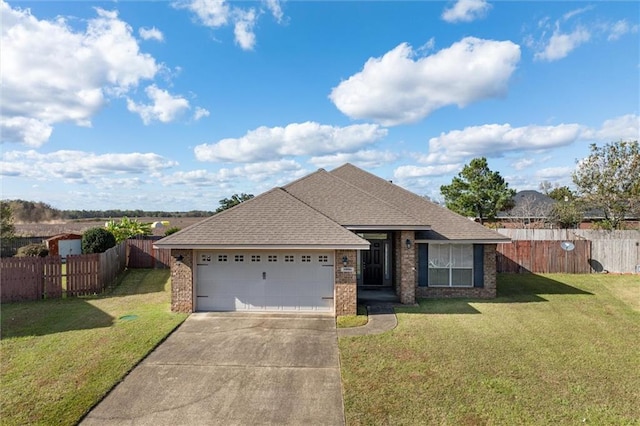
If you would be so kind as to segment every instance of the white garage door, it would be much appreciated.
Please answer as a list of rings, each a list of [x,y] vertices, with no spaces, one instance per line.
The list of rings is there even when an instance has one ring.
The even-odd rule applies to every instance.
[[[324,251],[310,252],[261,252],[214,251],[197,253],[196,309],[200,311],[270,311],[293,312],[333,312],[334,259],[333,252]]]

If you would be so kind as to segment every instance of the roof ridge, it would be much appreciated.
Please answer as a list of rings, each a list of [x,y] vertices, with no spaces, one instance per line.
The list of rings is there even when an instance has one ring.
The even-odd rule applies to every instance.
[[[246,233],[248,229],[260,229],[256,234],[251,234],[253,239],[269,234],[277,240],[279,244],[300,244],[305,245],[310,237],[315,241],[325,241],[317,244],[345,244],[349,245],[367,244],[365,240],[359,237],[331,218],[279,187],[275,187],[246,202],[239,203],[244,207],[236,206],[214,215],[181,231],[164,238],[155,244],[161,246],[180,245],[189,244],[194,245],[203,244],[203,239],[198,237],[204,235],[210,242],[205,244],[221,244],[242,245],[237,236]],[[292,235],[287,236],[282,227],[291,228],[291,220],[292,216],[294,221],[293,226],[297,227],[296,238],[291,239]],[[265,217],[263,207],[265,205],[268,219],[264,226],[258,223]],[[211,234],[209,230],[217,228],[221,231]],[[273,231],[272,225],[279,230]],[[246,241],[246,236],[239,239]],[[301,231],[304,228],[310,232]],[[251,202],[257,198],[258,202]],[[242,222],[247,219],[251,222]],[[264,242],[253,244],[264,244]]]
[[[317,170],[307,174],[295,180],[288,183],[280,188],[284,189],[293,185],[297,183],[307,179],[314,175],[324,172],[325,172],[329,173],[323,168],[322,168],[317,169]]]
[[[345,229],[347,228],[337,222],[333,219],[310,204],[297,197],[293,194],[287,191],[286,187],[292,185],[292,184],[307,178],[319,172],[324,172],[330,174],[330,173],[320,167],[317,171],[298,179],[295,181],[290,183],[283,187],[279,187],[279,189],[283,190],[286,194],[293,198],[297,201],[305,205],[316,212],[342,228]]]
[[[283,187],[273,188],[279,190],[296,201],[308,207],[315,212],[329,220],[333,224],[338,227],[344,230],[348,230],[344,226],[337,222],[333,219],[315,208],[309,204],[305,202],[289,192]],[[319,169],[318,171],[311,173],[314,174],[321,170],[327,172],[323,169]]]
[[[341,166],[335,169],[330,172],[332,174],[336,171],[345,167],[350,166],[356,169],[361,172],[366,174],[382,182],[386,185],[395,187],[393,189],[399,189],[409,194],[414,197],[430,204],[434,206],[443,208],[437,204],[418,195],[406,189],[387,180],[365,170],[354,165],[350,163],[346,163]],[[350,185],[355,186],[368,195],[371,196],[388,204],[395,208],[395,207],[386,201],[366,190],[352,184]],[[420,219],[410,213],[404,213],[414,218],[414,219]],[[334,176],[346,182],[349,182],[337,176]]]
[[[207,217],[202,220],[192,224],[164,238],[168,238],[174,235],[178,235],[183,233],[191,228],[206,222],[210,222],[214,218],[226,215],[231,211],[246,203],[249,203],[270,193],[280,188],[276,187],[269,190],[259,194],[247,200],[241,202],[231,207],[226,209],[219,212],[215,212],[211,216]]]
[[[341,181],[345,183],[359,191],[364,194],[375,199],[380,202],[408,217],[418,221],[418,223],[422,222],[421,219],[413,215],[402,210],[396,206],[372,193],[363,189],[340,177],[328,172],[332,177]],[[343,167],[349,165],[353,167],[357,167],[347,163],[340,167]],[[388,183],[385,179],[379,178],[382,180]],[[422,225],[429,225],[427,222]],[[366,173],[368,172],[358,168]]]
[[[447,208],[387,180],[367,171],[355,166],[351,165],[351,167],[355,173],[362,174],[354,181],[370,179],[374,185],[365,185],[368,187],[372,187],[381,182],[387,188],[398,194],[402,193],[409,197],[416,202],[424,205],[424,210],[427,211],[434,209],[432,214],[436,214],[436,211],[440,211],[441,213],[455,216],[461,219],[468,219],[457,213],[452,211]],[[499,236],[497,232],[472,221],[468,221],[474,225],[483,229],[483,232],[488,231]],[[434,223],[430,223],[434,232],[441,232],[436,230],[442,225],[439,220],[435,220]],[[333,170],[330,172],[332,173],[343,168],[348,165],[346,164]],[[429,218],[431,215],[424,220],[431,222]],[[365,193],[369,194],[367,190],[362,189]],[[415,210],[416,214],[420,214],[418,210]],[[417,217],[412,214],[407,213],[413,217]],[[365,174],[365,178],[361,176]]]

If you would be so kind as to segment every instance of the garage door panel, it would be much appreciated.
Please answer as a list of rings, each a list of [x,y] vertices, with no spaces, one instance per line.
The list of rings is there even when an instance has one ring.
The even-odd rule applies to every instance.
[[[197,310],[218,310],[304,312],[333,312],[333,252],[295,252],[291,253],[275,252],[199,252],[198,261],[196,291],[198,296],[197,301]]]

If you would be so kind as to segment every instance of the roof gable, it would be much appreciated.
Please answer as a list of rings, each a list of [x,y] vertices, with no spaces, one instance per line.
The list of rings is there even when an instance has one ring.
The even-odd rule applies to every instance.
[[[429,229],[429,224],[417,217],[408,214],[404,211],[382,199],[373,197],[348,181],[321,169],[283,187],[283,189],[296,198],[340,224],[348,228],[393,229]]]
[[[428,223],[432,228],[428,231],[429,239],[436,240],[455,240],[510,241],[506,237],[477,223],[390,182],[347,163],[331,171],[331,174],[350,183],[370,195],[393,205],[402,206],[404,212],[416,217],[423,223]]]
[[[169,248],[191,247],[212,248],[219,247],[234,248],[286,246],[288,247],[347,248],[367,249],[369,243],[279,188],[276,188],[208,218],[185,229],[162,239],[155,246]]]

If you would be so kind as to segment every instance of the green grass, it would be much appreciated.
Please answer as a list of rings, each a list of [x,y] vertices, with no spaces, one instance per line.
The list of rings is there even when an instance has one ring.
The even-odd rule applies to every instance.
[[[403,425],[426,424],[449,425],[567,425],[574,424],[640,425],[640,280],[637,275],[558,275],[541,276],[529,275],[499,275],[498,280],[498,298],[491,300],[421,300],[419,307],[398,309],[398,328],[378,336],[347,337],[339,340],[346,415],[348,425]]]
[[[357,305],[357,315],[348,315],[338,316],[336,320],[337,326],[339,328],[345,328],[362,326],[368,323],[368,318],[366,306],[362,305]]]
[[[185,319],[187,315],[170,313],[169,270],[132,270],[127,272],[119,286],[108,295],[91,298],[73,298],[2,305],[0,350],[2,355],[0,406],[0,423],[4,425],[49,424],[69,425],[74,424],[163,339]],[[120,319],[127,315],[136,315],[132,320]]]

